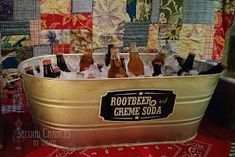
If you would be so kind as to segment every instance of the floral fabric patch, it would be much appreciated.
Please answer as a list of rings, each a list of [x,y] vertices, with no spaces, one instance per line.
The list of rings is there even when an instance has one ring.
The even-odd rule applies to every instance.
[[[152,8],[152,1],[150,0],[137,0],[136,9],[137,7],[136,17],[135,21],[142,22],[146,21],[150,21],[151,12]]]
[[[43,14],[70,14],[71,12],[71,0],[40,0],[40,13]]]
[[[124,9],[126,5],[126,0],[120,0],[116,1],[110,0],[96,0],[94,4],[93,13],[93,46],[94,48],[98,48],[107,47],[108,44],[114,44],[117,46],[122,46],[123,44],[123,38],[125,22],[131,21],[128,15]]]
[[[92,13],[93,0],[72,0],[72,13]]]
[[[87,29],[91,30],[92,26],[92,15],[90,14],[85,13],[83,14],[68,14],[64,15],[56,14],[43,14],[41,15],[42,25],[42,29]]]
[[[160,23],[163,24],[177,24],[182,22],[182,12],[183,0],[169,0],[165,1],[161,0],[160,7]]]
[[[69,44],[70,42],[70,30],[43,30],[41,31],[40,32],[40,43],[45,45],[46,44],[52,44],[50,45],[57,44]]]
[[[82,53],[85,48],[87,48],[89,43],[92,43],[92,35],[91,31],[84,29],[81,29],[77,30],[71,30],[70,33],[70,53]]]

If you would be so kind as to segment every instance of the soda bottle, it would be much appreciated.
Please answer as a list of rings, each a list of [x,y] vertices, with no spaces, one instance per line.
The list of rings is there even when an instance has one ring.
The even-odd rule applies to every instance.
[[[108,47],[108,52],[105,56],[105,65],[108,66],[109,66],[110,62],[111,54],[111,48],[115,47],[114,46],[113,44],[109,44]]]
[[[200,72],[199,71],[199,75],[205,75],[212,74],[221,73],[226,67],[227,69],[227,64],[222,61],[219,62],[221,63],[219,63],[213,67],[206,71]]]
[[[128,64],[128,71],[136,76],[143,75],[144,75],[144,67],[143,63],[139,57],[138,51],[136,47],[136,43],[134,41],[132,44],[131,42],[129,56],[130,58]]]
[[[30,66],[26,67],[25,70],[26,74],[33,75],[34,75],[33,68]]]
[[[44,60],[43,61],[43,72],[44,76],[43,74],[44,77],[49,77],[54,78],[54,74],[53,69],[51,64],[51,60],[50,59],[46,59]]]
[[[164,64],[165,60],[165,54],[163,53],[159,53],[155,56],[154,60],[151,61],[152,64],[154,69],[154,74],[153,72],[152,76],[157,76],[161,74],[162,72],[161,73],[161,68]]]
[[[122,67],[121,63],[118,57],[118,49],[116,48],[111,48],[111,53],[110,68],[108,72],[108,78],[117,78],[128,77],[125,71]]]
[[[126,71],[125,59],[124,55],[120,55],[120,59],[122,68]]]
[[[90,65],[94,64],[94,61],[92,57],[92,52],[91,43],[88,48],[85,49],[82,56],[81,57],[79,65],[80,65],[80,72],[89,69]]]
[[[67,67],[66,63],[65,62],[65,58],[64,60],[63,54],[56,54],[57,61],[57,65],[60,69],[61,70],[67,72],[71,72]]]
[[[53,69],[54,75],[55,78],[60,77],[61,73],[60,70],[62,70],[58,67],[54,67]]]
[[[191,69],[192,71],[194,59],[195,58],[195,54],[193,53],[189,53],[187,58],[184,63],[182,67],[177,73],[178,76],[179,74],[179,76],[183,73],[188,73]]]

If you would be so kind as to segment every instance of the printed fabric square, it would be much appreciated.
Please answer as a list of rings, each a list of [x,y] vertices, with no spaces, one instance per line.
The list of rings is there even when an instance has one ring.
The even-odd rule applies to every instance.
[[[22,21],[0,21],[0,29],[1,35],[28,35],[29,33],[29,21],[24,21],[26,22]]]
[[[155,49],[159,47],[158,45],[159,41],[158,37],[159,25],[160,24],[149,24],[148,37],[148,41],[147,48],[150,49]]]
[[[131,21],[130,20],[130,19],[124,8],[125,8],[126,4],[126,0],[110,1],[112,0],[96,0],[94,4],[93,11],[93,48],[100,48],[107,47],[108,44],[114,44],[117,46],[122,46],[123,44],[123,38],[125,22]]]
[[[85,48],[87,48],[89,43],[92,43],[92,32],[86,29],[80,29],[76,30],[71,30],[70,33],[70,40],[71,38],[70,45],[70,53],[82,53]]]
[[[13,0],[1,0],[0,3],[0,21],[11,20],[12,20],[13,16]]]
[[[43,44],[52,44],[50,45],[57,44],[69,44],[70,42],[70,30],[44,30],[40,31],[40,43]]]
[[[186,57],[190,51],[196,54],[197,59],[204,60],[210,60],[212,59],[213,45],[214,25],[196,24],[183,24],[180,33],[180,40],[178,40],[175,42],[174,51],[180,55]]]
[[[71,0],[40,0],[40,13],[43,14],[70,14],[71,12]]]
[[[42,29],[87,29],[91,30],[92,26],[92,14],[86,13],[82,13],[84,14],[69,14],[65,15],[57,14],[43,14],[41,15],[42,25]]]
[[[159,29],[158,35],[159,39],[164,40],[179,40],[180,38],[180,32],[182,25],[180,24],[160,24]]]
[[[55,54],[61,53],[66,54],[70,53],[70,44],[56,44],[52,45],[52,53]]]
[[[146,22],[130,22],[125,24],[124,37],[123,42],[124,40],[124,47],[128,47],[132,41],[137,43],[137,46],[147,46],[148,36],[149,24]]]
[[[39,4],[39,1],[37,0],[14,0],[13,17],[14,20],[20,20],[18,21],[27,20],[36,20],[40,19]]]
[[[216,4],[215,1],[196,0],[184,0],[183,11],[183,17],[182,22],[184,23],[201,24],[212,24],[214,23],[215,9]]]
[[[169,0],[165,1],[161,0],[160,9],[160,15],[159,19],[161,24],[175,24],[182,23],[182,10],[183,0]]]
[[[135,21],[142,22],[146,21],[150,21],[151,12],[152,8],[152,0],[137,0],[136,9],[137,9],[136,12],[136,17]]]
[[[92,13],[93,0],[72,0],[72,13]]]
[[[38,45],[42,44],[40,42],[40,37],[41,25],[41,21],[39,20],[30,20],[30,31],[31,43],[32,47],[34,45]]]
[[[51,45],[40,45],[36,46],[33,46],[33,57],[41,56],[44,55],[48,55],[52,53]]]
[[[151,18],[152,19],[149,21],[154,22],[158,23],[159,22],[159,18],[160,6],[160,0],[153,0],[152,3]]]

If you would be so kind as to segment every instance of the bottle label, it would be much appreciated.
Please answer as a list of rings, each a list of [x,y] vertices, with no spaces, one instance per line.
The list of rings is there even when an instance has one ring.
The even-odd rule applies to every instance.
[[[158,90],[130,90],[126,91],[114,91],[108,92],[102,97],[101,102],[100,111],[100,115],[104,120],[113,121],[137,121],[157,119],[164,118],[168,117],[173,111],[176,95],[172,92],[174,91]]]

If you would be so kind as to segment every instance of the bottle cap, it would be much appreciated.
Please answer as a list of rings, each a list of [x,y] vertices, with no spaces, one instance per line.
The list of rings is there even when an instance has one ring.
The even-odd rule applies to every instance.
[[[30,71],[34,69],[30,66],[29,66],[25,68],[25,71]]]
[[[47,65],[51,64],[51,60],[50,59],[46,59],[42,61],[43,65]]]
[[[54,73],[60,72],[60,68],[58,67],[54,67],[53,70]]]

